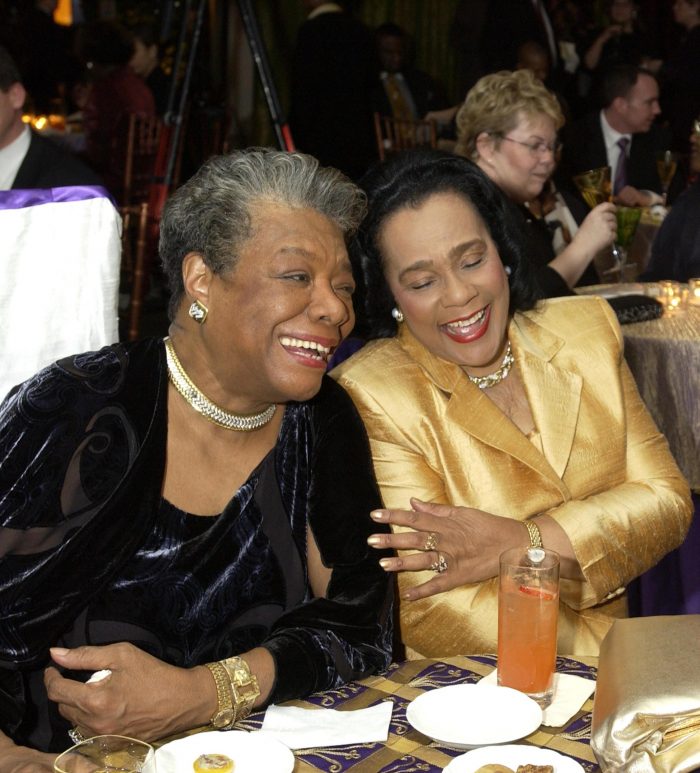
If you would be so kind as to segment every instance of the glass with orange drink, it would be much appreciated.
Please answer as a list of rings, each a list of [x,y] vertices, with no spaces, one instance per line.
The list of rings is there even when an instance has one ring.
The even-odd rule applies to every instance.
[[[500,555],[497,677],[499,685],[511,687],[525,693],[545,707],[551,702],[556,659],[557,626],[559,599],[559,556],[556,552],[539,548],[513,548]]]

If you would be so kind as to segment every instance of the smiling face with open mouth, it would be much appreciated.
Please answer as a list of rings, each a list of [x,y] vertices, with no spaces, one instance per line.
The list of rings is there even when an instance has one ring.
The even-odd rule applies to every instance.
[[[506,275],[495,245],[484,222],[470,203],[458,193],[446,192],[431,195],[418,206],[400,209],[388,218],[380,231],[379,240],[387,282],[411,332],[431,353],[462,366],[469,375],[484,376],[499,368],[506,349],[509,300],[509,289]]]
[[[251,413],[268,404],[307,400],[319,390],[329,357],[354,325],[352,297],[355,285],[343,236],[339,228],[326,217],[313,209],[295,209],[269,202],[261,202],[252,211],[251,236],[239,252],[233,268],[212,278],[209,288],[209,316],[200,331],[207,342],[208,377],[215,375],[217,384],[201,383],[190,373],[200,389],[218,404],[228,405],[227,395],[238,395],[238,411]]]

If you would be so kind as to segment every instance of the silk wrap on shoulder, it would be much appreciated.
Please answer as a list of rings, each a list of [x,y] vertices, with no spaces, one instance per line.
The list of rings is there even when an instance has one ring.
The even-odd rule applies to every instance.
[[[700,769],[700,615],[635,618],[615,621],[601,648],[592,724],[591,745],[604,773],[623,771],[627,773],[680,773]]]

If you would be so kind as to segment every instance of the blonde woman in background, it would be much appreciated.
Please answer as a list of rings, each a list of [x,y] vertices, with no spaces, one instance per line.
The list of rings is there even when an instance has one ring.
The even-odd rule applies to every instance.
[[[565,122],[558,100],[529,70],[495,72],[481,78],[470,91],[456,117],[457,129],[456,152],[474,161],[508,198],[514,202],[522,214],[528,239],[527,252],[537,272],[537,277],[545,296],[567,295],[581,280],[596,255],[612,245],[617,232],[615,206],[610,203],[600,204],[587,214],[565,248],[555,254],[549,226],[529,208],[529,203],[537,200],[555,170],[559,145],[557,134]]]

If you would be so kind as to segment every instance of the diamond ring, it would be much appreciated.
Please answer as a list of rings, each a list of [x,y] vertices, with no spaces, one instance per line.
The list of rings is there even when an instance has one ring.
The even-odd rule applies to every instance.
[[[437,560],[430,565],[430,569],[436,573],[440,574],[444,572],[448,569],[448,564],[445,558],[439,551],[437,554]]]

